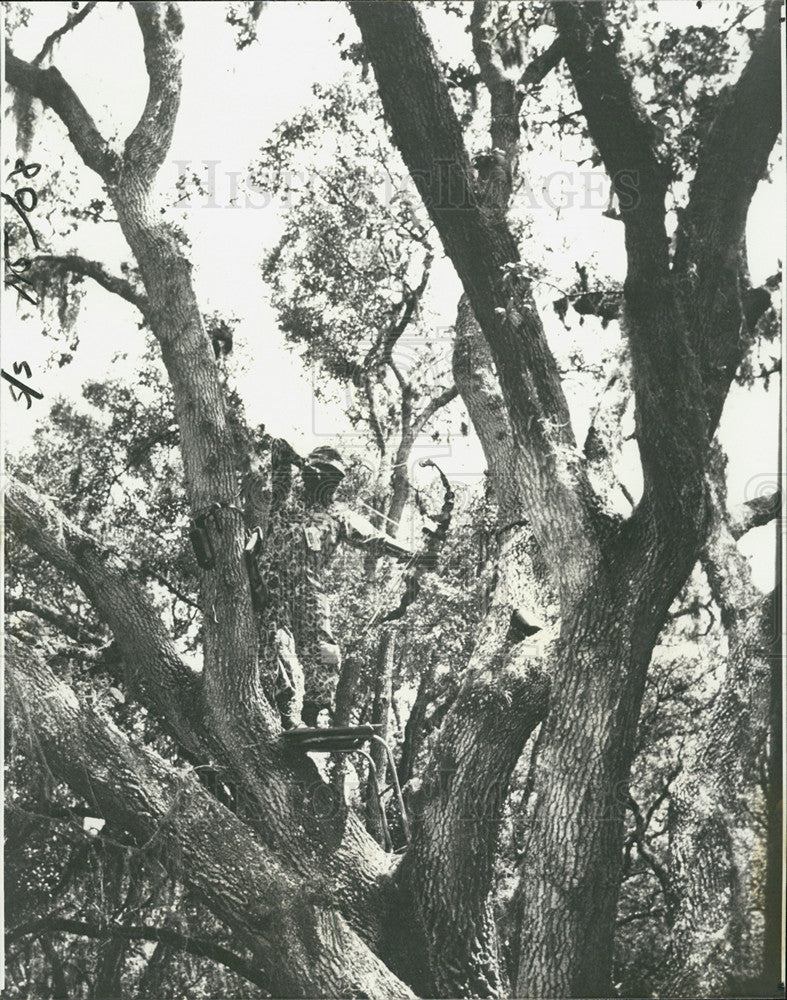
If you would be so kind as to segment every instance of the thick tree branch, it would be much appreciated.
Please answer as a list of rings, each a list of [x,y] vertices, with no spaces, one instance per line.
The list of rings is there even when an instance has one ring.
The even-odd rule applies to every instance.
[[[212,612],[205,619],[205,672],[209,687],[215,682],[216,699],[210,698],[212,708],[235,727],[250,717],[262,725],[251,738],[247,732],[239,742],[248,743],[277,728],[259,685],[257,669],[258,638],[242,564],[243,524],[228,508],[236,499],[237,484],[233,438],[227,423],[224,398],[191,281],[191,267],[173,233],[152,209],[150,184],[168,149],[178,105],[181,82],[181,57],[179,47],[182,22],[176,3],[144,3],[134,6],[144,44],[149,90],[143,115],[127,141],[124,161],[104,154],[105,145],[78,99],[56,70],[41,71],[11,58],[6,62],[9,82],[44,100],[65,120],[78,153],[104,179],[124,234],[137,260],[147,299],[145,314],[159,342],[172,385],[191,508],[197,514],[223,501],[222,530],[216,537],[216,571],[204,578],[200,605]],[[221,652],[222,664],[232,664],[226,672],[213,670]]]
[[[501,393],[492,356],[467,297],[463,294],[458,305],[453,356],[454,377],[474,426],[481,440],[498,503],[498,520],[504,525],[525,519],[519,484],[524,473],[520,456],[514,444],[510,419]],[[479,0],[474,5],[470,24],[476,60],[481,68],[481,77],[490,95],[490,142],[493,152],[489,157],[491,169],[487,178],[486,208],[505,214],[509,206],[519,154],[519,129],[518,116],[522,98],[510,85],[497,49],[491,5],[485,0]],[[497,150],[504,155],[504,164],[496,162]]]
[[[455,381],[482,445],[497,503],[500,525],[523,521],[525,517],[525,508],[518,484],[526,474],[522,467],[521,456],[514,444],[510,421],[496,376],[490,350],[475,319],[467,296],[462,295],[458,306],[453,357],[453,372]]]
[[[43,69],[17,58],[7,45],[6,50],[5,77],[9,84],[40,100],[54,111],[66,127],[70,138],[76,150],[86,165],[106,181],[114,175],[119,167],[119,160],[98,130],[92,118],[74,91],[55,67]]]
[[[606,25],[602,2],[554,2],[553,10],[574,85],[593,140],[598,149],[618,197],[620,214],[625,226],[627,274],[624,286],[624,320],[631,347],[636,403],[637,437],[644,472],[646,506],[658,510],[661,521],[674,523],[695,519],[703,488],[701,465],[707,444],[707,422],[702,408],[700,375],[673,285],[665,220],[665,194],[672,171],[659,149],[659,135],[634,92],[632,81],[618,59],[616,47]]]
[[[201,759],[205,756],[207,741],[203,725],[202,688],[200,678],[179,657],[168,634],[145,593],[99,543],[70,522],[47,500],[30,487],[11,477],[6,477],[5,502],[7,525],[32,549],[63,572],[84,591],[98,614],[115,635],[127,669],[127,681],[131,690],[173,733],[186,751]]]
[[[600,154],[620,201],[620,214],[628,229],[639,230],[645,238],[640,245],[627,238],[627,250],[645,254],[643,262],[664,271],[668,264],[668,242],[664,228],[664,197],[670,176],[670,168],[660,154],[658,133],[635,94],[631,81],[619,61],[614,42],[607,29],[602,3],[567,1],[552,4],[567,63],[593,140]]]
[[[179,106],[182,80],[180,39],[183,31],[183,20],[178,4],[167,2],[163,3],[135,2],[133,6],[143,39],[145,62],[149,80],[149,88],[146,103],[139,121],[126,140],[125,157],[144,181],[149,183],[161,167],[169,150]]]
[[[266,990],[271,991],[270,978],[267,973],[232,951],[213,942],[181,933],[171,928],[163,927],[118,924],[102,925],[52,914],[23,923],[7,932],[6,941],[8,945],[24,937],[63,933],[101,939],[142,940],[161,942],[181,951],[219,963]]]
[[[133,305],[146,317],[148,307],[147,299],[144,294],[136,289],[129,281],[121,277],[110,274],[102,264],[75,254],[59,255],[42,254],[37,256],[33,262],[33,272],[45,269],[64,271],[78,275],[91,278],[108,291],[124,299]]]
[[[690,188],[688,204],[682,214],[677,236],[674,268],[685,303],[695,349],[700,360],[711,427],[717,424],[729,385],[748,346],[742,332],[741,280],[745,266],[738,257],[744,238],[749,205],[764,171],[781,126],[779,2],[767,3],[765,23],[748,62],[735,85],[719,97],[719,112],[700,150],[698,166]]]
[[[544,555],[565,587],[582,575],[579,566],[595,563],[596,549],[592,492],[576,454],[571,422],[555,361],[548,347],[514,239],[498,212],[486,213],[479,203],[476,182],[444,80],[439,75],[435,55],[415,5],[408,3],[355,3],[350,4],[376,75],[382,102],[393,136],[461,280],[494,357],[510,414],[514,436],[527,470],[523,490]]]
[[[531,656],[523,644],[506,641],[490,655],[496,629],[486,626],[488,644],[480,642],[470,666],[472,672],[446,716],[424,776],[412,796],[413,841],[402,865],[401,877],[415,901],[424,936],[430,974],[422,989],[428,996],[455,996],[498,997],[505,994],[497,964],[496,935],[490,900],[497,836],[511,775],[530,734],[546,713],[549,687],[546,662]],[[510,618],[510,609],[500,605],[492,617]]]
[[[146,109],[127,146],[122,177],[104,177],[124,235],[136,259],[148,303],[148,321],[159,343],[173,390],[188,497],[194,516],[220,506],[210,524],[216,564],[201,577],[200,606],[203,610],[203,675],[195,679],[175,655],[159,621],[151,620],[149,602],[120,570],[103,565],[102,554],[93,541],[70,531],[55,514],[28,534],[39,550],[86,588],[92,601],[117,636],[124,656],[140,681],[152,685],[151,701],[166,709],[162,712],[184,746],[201,748],[203,709],[209,747],[248,795],[250,819],[266,839],[285,852],[292,863],[306,869],[315,854],[345,910],[370,938],[383,936],[377,910],[384,910],[395,893],[390,882],[382,883],[392,865],[353,818],[317,811],[308,797],[296,794],[299,782],[310,789],[318,779],[313,762],[304,755],[288,753],[280,740],[280,716],[265,698],[259,661],[260,637],[244,566],[245,524],[238,508],[238,457],[223,388],[195,294],[190,263],[177,236],[154,208],[152,177],[168,147],[180,89],[181,64],[177,46],[182,23],[175,3],[150,3],[135,7],[145,48],[150,87]],[[20,486],[13,500],[34,506],[29,520],[35,525],[35,504]],[[74,540],[80,557],[68,548]]]
[[[766,5],[765,23],[747,64],[733,87],[719,98],[719,110],[700,152],[698,166],[690,188],[689,201],[680,226],[676,251],[676,270],[687,272],[693,265],[707,269],[711,263],[707,255],[712,247],[718,258],[737,248],[743,235],[748,207],[755,190],[766,169],[768,159],[780,129],[780,95],[779,18],[781,5],[771,0]],[[692,259],[704,250],[700,260]]]
[[[242,516],[235,510],[238,491],[236,441],[228,420],[225,396],[194,290],[191,264],[172,229],[152,209],[152,181],[167,154],[178,109],[182,74],[180,42],[183,24],[177,3],[136,3],[134,8],[143,40],[149,87],[144,113],[126,142],[127,181],[109,190],[123,231],[136,259],[149,303],[148,320],[159,343],[172,387],[190,505],[195,517],[217,504],[223,505],[212,530],[216,567],[202,575],[200,596],[203,618],[204,681],[206,701],[212,714],[211,724],[251,788],[259,789],[261,768],[256,749],[279,733],[279,718],[264,697],[258,665],[259,637],[243,561],[245,530]]]
[[[279,855],[254,838],[248,827],[206,791],[191,772],[177,773],[148,748],[136,747],[96,713],[81,705],[70,687],[60,682],[39,660],[35,650],[12,639],[6,645],[9,700],[18,721],[29,726],[53,774],[97,809],[98,816],[110,816],[144,843],[158,842],[165,848],[158,857],[171,858],[175,873],[218,918],[236,930],[270,970],[274,994],[281,996],[372,996],[390,1000],[413,995],[369,950],[333,908],[328,892],[312,877],[303,882],[282,864]]]
[[[533,557],[535,548],[530,530],[521,527],[525,515],[519,483],[522,473],[520,452],[514,447],[510,424],[489,350],[466,296],[461,297],[455,328],[454,377],[482,443],[498,503],[498,517],[505,540],[497,563],[498,579],[492,610],[486,619],[469,670],[470,676],[448,711],[426,770],[428,784],[415,793],[414,841],[403,864],[424,928],[434,995],[464,993],[469,979],[475,995],[499,995],[501,988],[496,963],[495,929],[488,912],[491,865],[500,813],[506,795],[511,764],[518,759],[527,736],[546,710],[546,671],[538,660],[519,662],[505,648],[504,639],[514,608],[535,608],[535,618],[543,615]],[[472,876],[462,868],[472,858]],[[434,897],[451,901],[433,904]]]
[[[194,290],[190,263],[172,230],[154,210],[151,183],[158,163],[168,147],[180,88],[180,57],[177,51],[181,22],[176,5],[155,3],[135,7],[144,39],[151,92],[125,161],[122,183],[106,183],[121,227],[136,260],[147,297],[149,324],[159,342],[172,387],[190,505],[195,516],[221,504],[208,529],[215,549],[215,566],[201,576],[203,674],[196,678],[179,659],[144,594],[120,571],[110,570],[94,542],[65,528],[58,517],[30,532],[31,545],[78,581],[117,637],[125,662],[133,673],[131,687],[170,726],[185,749],[204,760],[206,745],[253,802],[250,822],[303,866],[310,851],[326,850],[321,862],[335,879],[336,894],[373,936],[380,930],[365,911],[368,898],[392,892],[379,887],[379,878],[391,865],[354,821],[343,814],[316,814],[309,799],[293,794],[299,782],[309,789],[318,778],[313,763],[304,755],[287,755],[279,739],[281,719],[265,697],[259,663],[260,637],[244,566],[245,525],[237,509],[238,473],[235,437],[228,421],[225,396]],[[29,520],[35,525],[36,504],[20,486],[13,500],[33,504]],[[161,107],[157,107],[156,88],[161,85]],[[78,548],[78,558],[68,547],[73,540]]]
[[[762,526],[771,522],[783,514],[783,499],[780,489],[773,492],[753,499],[733,508],[730,512],[729,530],[733,538],[737,540],[754,528]]]
[[[202,678],[183,662],[142,588],[113,556],[54,509],[53,505],[17,480],[6,477],[6,525],[41,556],[64,572],[84,590],[97,613],[115,634],[125,669],[125,680],[134,696],[167,726],[188,755],[199,763],[211,758],[225,762],[225,751],[234,765],[232,776],[248,794],[249,821],[303,865],[308,847],[320,849],[322,836],[329,840],[328,858],[322,861],[322,872],[335,878],[336,892],[351,917],[369,925],[368,913],[361,919],[368,898],[378,896],[377,881],[390,859],[381,852],[369,853],[374,845],[355,818],[331,814],[323,822],[310,797],[321,780],[308,757],[283,759],[279,752],[269,753],[266,741],[226,748],[226,730],[217,732],[206,712]]]

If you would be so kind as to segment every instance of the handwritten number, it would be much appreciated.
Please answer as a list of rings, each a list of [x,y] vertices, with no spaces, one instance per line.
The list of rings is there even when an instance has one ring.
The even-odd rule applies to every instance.
[[[33,287],[31,281],[21,275],[28,270],[31,262],[28,258],[21,257],[14,260],[10,259],[11,244],[7,230],[4,235],[4,264],[11,274],[4,274],[4,285],[15,289],[20,296],[33,305],[38,305],[38,300],[21,286]],[[24,186],[16,190],[13,196],[0,191],[4,201],[13,207],[24,223],[36,251],[40,248],[35,232],[28,218],[28,214],[36,209],[38,202],[38,195],[32,187]],[[16,158],[14,170],[8,175],[8,180],[20,174],[26,181],[37,176],[41,169],[41,163],[27,163],[20,158]],[[4,371],[3,377],[11,379]],[[27,396],[28,408],[31,397]],[[26,390],[38,396],[33,390]]]
[[[4,370],[0,370],[0,375],[11,384],[10,391],[15,402],[17,402],[24,396],[27,406],[27,410],[31,408],[33,398],[39,399],[43,399],[43,393],[35,390],[8,373]],[[15,362],[13,366],[16,374],[19,374],[24,367],[26,377],[31,377],[32,372],[27,362],[23,362],[19,363]]]
[[[20,296],[33,305],[39,305],[38,300],[34,297],[26,292],[21,286],[23,284],[33,287],[30,281],[16,274],[12,274],[11,278],[5,278],[4,285],[17,291]]]
[[[22,188],[17,192],[17,196],[24,193],[29,192],[33,197],[33,203],[31,208],[26,208],[13,197],[3,192],[1,197],[16,210],[26,227],[35,248],[40,249],[35,233],[31,225],[26,213],[34,208],[37,203],[37,195],[29,188]]]
[[[9,180],[18,173],[21,173],[24,178],[28,180],[36,176],[39,172],[41,168],[41,165],[37,163],[31,164],[25,164],[23,160],[17,159],[15,163],[15,169],[9,174],[7,179]]]
[[[31,187],[17,188],[16,195],[17,203],[22,210],[26,212],[30,212],[34,210],[38,203],[38,198],[36,192]],[[25,204],[26,199],[22,196],[29,196],[29,204]]]

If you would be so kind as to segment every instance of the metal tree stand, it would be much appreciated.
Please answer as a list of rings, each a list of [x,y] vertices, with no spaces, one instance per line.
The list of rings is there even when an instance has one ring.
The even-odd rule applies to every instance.
[[[382,798],[388,789],[381,790],[379,784],[377,770],[372,757],[363,745],[371,740],[384,748],[392,776],[392,786],[395,791],[400,812],[406,841],[409,846],[411,836],[400,785],[391,749],[387,743],[380,735],[381,726],[369,724],[360,726],[319,728],[313,727],[304,727],[287,730],[282,734],[286,743],[305,752],[322,752],[342,754],[358,753],[365,757],[369,764],[374,781],[374,786],[386,848],[390,853],[393,847]]]

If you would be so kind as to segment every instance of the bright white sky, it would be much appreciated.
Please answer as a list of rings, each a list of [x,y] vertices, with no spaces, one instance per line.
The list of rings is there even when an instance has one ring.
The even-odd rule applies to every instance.
[[[273,245],[281,228],[276,199],[254,194],[245,206],[243,180],[251,160],[276,123],[309,102],[313,83],[334,83],[347,70],[333,41],[340,35],[358,37],[354,23],[342,2],[270,3],[260,16],[259,43],[237,53],[223,2],[192,2],[182,5],[185,17],[183,98],[170,158],[160,177],[163,198],[170,203],[182,160],[198,171],[204,161],[215,161],[215,205],[196,198],[186,209],[186,225],[192,240],[197,289],[204,309],[240,316],[233,364],[251,416],[302,449],[352,433],[339,408],[317,403],[297,358],[284,349],[257,265],[265,250]],[[136,121],[144,103],[146,83],[140,38],[130,6],[104,3],[56,48],[55,63],[80,96],[105,136],[122,140]],[[77,398],[82,381],[107,374],[130,374],[143,343],[132,308],[91,286],[79,318],[80,346],[69,367],[46,366],[54,345],[41,334],[41,320],[19,321],[12,296],[3,299],[3,367],[24,357],[35,371],[34,384],[49,402],[59,394]],[[720,435],[730,455],[730,500],[735,503],[776,482],[777,393],[732,389]],[[543,203],[533,213],[533,237],[564,256],[568,268],[601,246],[605,266],[612,276],[623,278],[622,226],[602,217],[600,207],[585,208],[578,196],[575,205],[556,212]],[[749,218],[750,265],[755,283],[774,272],[783,242],[784,190],[782,182],[760,185]],[[477,479],[485,466],[476,439],[456,437],[446,449],[427,442],[414,459],[432,455],[454,479]],[[116,225],[87,225],[73,244],[50,242],[52,252],[72,249],[116,267],[126,255]],[[34,3],[30,26],[14,37],[16,54],[31,59],[46,35],[65,20],[68,3]],[[1,393],[5,447],[14,452],[29,442],[34,420],[46,417],[43,403],[27,411]],[[70,147],[61,127],[42,129],[32,156],[46,167],[64,160],[101,193]],[[422,8],[439,47],[469,59],[469,41],[461,22]],[[444,327],[452,324],[460,286],[449,264],[438,267],[432,306]],[[772,580],[772,528],[752,532],[745,542],[763,588]],[[663,4],[664,14],[673,24],[711,22],[719,16],[720,5],[706,2],[701,12],[685,0]],[[545,175],[571,165],[571,149],[528,165],[530,186],[539,193]],[[591,401],[576,393],[570,399],[580,435]],[[544,311],[550,337],[557,345],[566,335],[547,307]],[[8,143],[3,149],[5,163],[15,159],[15,150]],[[55,235],[41,222],[40,236],[49,241]],[[545,306],[555,297],[554,289],[543,289]],[[230,204],[233,192],[240,192],[239,204]],[[128,359],[113,360],[118,352],[128,352]],[[636,461],[630,471],[636,489]]]

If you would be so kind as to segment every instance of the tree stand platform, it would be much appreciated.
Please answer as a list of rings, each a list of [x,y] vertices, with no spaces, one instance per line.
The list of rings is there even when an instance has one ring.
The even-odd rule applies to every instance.
[[[364,745],[369,742],[375,742],[384,749],[392,777],[392,787],[396,794],[406,841],[409,847],[411,836],[400,785],[391,749],[380,733],[382,726],[369,724],[352,727],[302,727],[284,731],[282,735],[286,743],[305,752],[321,752],[343,754],[359,753],[368,761],[373,781],[386,848],[389,852],[393,850],[393,846],[382,800],[383,796],[390,788],[380,789],[377,771],[374,761]]]

